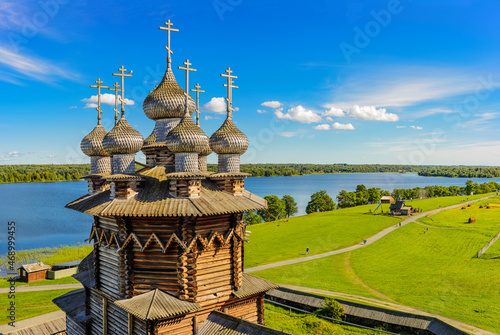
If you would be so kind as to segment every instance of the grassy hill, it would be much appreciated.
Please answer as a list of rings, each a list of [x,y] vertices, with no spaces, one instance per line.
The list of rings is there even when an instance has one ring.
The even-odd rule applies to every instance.
[[[500,313],[500,260],[497,256],[476,258],[476,253],[500,231],[500,199],[486,201],[492,204],[489,209],[479,209],[477,204],[463,210],[457,209],[439,213],[421,220],[426,223],[432,218],[432,227],[424,233],[424,224],[412,223],[396,230],[382,239],[366,247],[351,252],[293,265],[257,272],[253,274],[276,282],[317,288],[366,296],[396,302],[472,324],[496,332],[500,332],[498,320]],[[471,212],[478,217],[477,225],[464,224],[464,220]],[[500,243],[496,242],[487,254],[499,253]]]
[[[300,216],[274,222],[251,225],[247,229],[252,232],[250,236],[250,243],[245,245],[245,268],[264,264],[302,257],[306,255],[306,248],[310,248],[309,255],[314,255],[350,246],[361,242],[366,238],[373,235],[382,230],[401,221],[404,218],[381,215],[379,210],[376,215],[368,211],[374,211],[377,205],[367,205],[342,209],[334,211]],[[384,209],[389,209],[387,204]]]

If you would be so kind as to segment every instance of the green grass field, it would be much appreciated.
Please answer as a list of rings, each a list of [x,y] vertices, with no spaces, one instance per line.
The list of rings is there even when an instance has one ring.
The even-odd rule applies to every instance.
[[[287,222],[281,221],[258,224],[249,226],[248,230],[252,232],[250,236],[250,242],[245,247],[245,268],[284,260],[297,258],[305,256],[306,248],[310,248],[310,256],[350,246],[361,242],[366,238],[376,234],[376,233],[401,221],[403,217],[392,217],[379,214],[370,214],[369,210],[374,210],[378,205],[367,205],[343,209],[330,212],[318,213],[290,218]]]
[[[68,289],[66,290],[56,290],[32,292],[24,292],[16,293],[15,303],[16,301],[16,321],[24,320],[25,319],[59,310],[59,308],[51,301],[55,298],[68,292],[74,289]],[[0,306],[9,306],[12,300],[8,299],[8,294],[0,294]],[[0,318],[0,324],[6,324],[10,321],[5,317]],[[7,311],[3,310],[5,316],[7,316]]]
[[[493,229],[500,231],[500,196],[496,196],[496,197],[478,202],[470,205],[470,207],[462,206],[466,208],[462,210],[462,207],[445,211],[420,219],[419,222],[437,227],[460,228],[468,229],[472,228]],[[469,218],[474,217],[476,218],[476,223],[468,223]],[[485,208],[488,203],[490,208]],[[484,208],[480,208],[481,205]]]
[[[476,259],[475,255],[496,233],[490,230],[466,230],[432,228],[425,234],[421,225],[412,223],[397,230],[367,247],[348,253],[288,266],[258,272],[254,274],[276,282],[318,288],[395,301],[399,303],[452,318],[494,331],[500,331],[498,320],[500,313],[500,270],[498,259]]]
[[[482,198],[490,195],[497,194],[495,193],[489,193],[487,194],[479,194],[470,196],[460,196],[440,197],[407,201],[404,202],[409,206],[417,208],[421,208],[424,212],[440,208],[441,207],[446,207],[452,205],[458,204],[463,202]]]
[[[360,328],[353,327],[336,324],[317,317],[313,315],[297,313],[271,304],[265,303],[265,318],[266,326],[275,329],[297,335],[311,335],[309,334],[321,335],[340,334],[338,335],[359,334],[373,334],[373,331]]]
[[[72,277],[64,277],[66,278],[62,278],[53,280],[49,280],[47,279],[31,283],[17,282],[15,283],[16,287],[25,286],[37,286],[52,285],[67,284],[74,283],[78,283],[78,281]],[[0,281],[0,288],[5,288],[10,287],[10,283],[7,279],[9,278],[1,278]]]

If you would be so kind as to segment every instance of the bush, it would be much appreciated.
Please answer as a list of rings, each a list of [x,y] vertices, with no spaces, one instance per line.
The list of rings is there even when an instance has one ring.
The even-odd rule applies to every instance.
[[[315,312],[315,314],[322,315],[331,318],[335,319],[342,320],[344,316],[344,307],[334,299],[332,298],[325,298],[324,305]]]

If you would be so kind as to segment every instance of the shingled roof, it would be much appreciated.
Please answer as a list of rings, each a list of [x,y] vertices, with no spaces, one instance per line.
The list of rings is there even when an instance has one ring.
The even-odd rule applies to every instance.
[[[129,216],[140,217],[185,216],[219,215],[237,213],[265,208],[267,204],[265,200],[247,191],[243,192],[242,196],[235,196],[218,188],[215,182],[208,179],[202,180],[201,194],[199,198],[176,198],[169,194],[170,183],[164,167],[158,166],[151,169],[147,168],[137,172],[145,178],[143,189],[137,194],[127,199],[110,199],[110,189],[96,194],[84,196],[66,205],[65,207],[96,216]]]
[[[129,299],[120,300],[113,302],[118,306],[124,310],[143,320],[155,320],[174,316],[191,312],[202,308],[198,303],[189,302],[181,300],[173,296],[158,289],[155,289]]]
[[[39,262],[37,263],[29,264],[25,264],[18,268],[22,268],[28,273],[30,273],[45,270],[50,270],[51,266],[45,264],[41,262]]]
[[[280,286],[276,284],[264,279],[250,275],[250,274],[243,273],[242,278],[242,286],[238,290],[233,292],[235,296],[239,298],[244,298],[256,294],[266,292],[269,290],[279,287]]]
[[[85,314],[85,289],[81,288],[67,293],[52,300],[55,304],[69,316],[77,322],[81,322],[87,320],[90,316]]]
[[[290,334],[240,319],[218,311],[213,311],[204,322],[199,330],[198,335],[211,335],[215,334],[232,335],[284,335]]]

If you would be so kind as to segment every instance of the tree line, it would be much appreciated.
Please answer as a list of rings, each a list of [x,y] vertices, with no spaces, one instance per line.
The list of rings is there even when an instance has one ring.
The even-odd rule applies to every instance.
[[[343,208],[369,204],[378,203],[382,196],[390,195],[397,200],[407,200],[423,198],[427,198],[449,196],[455,196],[475,194],[482,194],[500,191],[500,184],[494,181],[487,182],[480,184],[469,179],[464,186],[442,186],[438,185],[422,187],[417,187],[410,189],[395,189],[391,192],[377,188],[371,188],[367,189],[364,185],[357,185],[356,190],[352,192],[341,190],[337,196],[338,207]]]
[[[331,211],[337,208],[344,208],[370,204],[375,204],[380,202],[382,196],[391,196],[398,200],[408,200],[424,198],[478,194],[482,194],[500,191],[500,184],[494,181],[486,182],[480,184],[472,180],[468,180],[465,186],[442,186],[438,185],[422,187],[417,187],[410,189],[394,189],[392,192],[373,187],[369,188],[362,184],[358,185],[354,191],[348,191],[344,190],[340,191],[336,198],[337,205],[324,189],[312,194],[306,208],[306,213],[309,214],[319,212]],[[247,224],[253,224],[278,220],[288,218],[298,213],[298,206],[294,199],[291,195],[285,195],[281,198],[275,195],[268,195],[264,197],[268,204],[268,208],[255,211],[249,211],[244,213],[244,218]]]
[[[440,167],[436,169],[430,169],[419,171],[417,175],[424,176],[434,176],[449,177],[453,178],[457,177],[468,178],[500,178],[500,167],[472,167],[454,166],[452,167]]]
[[[70,165],[0,165],[0,183],[15,183],[38,182],[74,181],[80,180],[81,177],[90,173],[90,164],[84,164],[78,165],[72,164]]]
[[[285,195],[281,198],[275,195],[268,195],[264,197],[268,204],[268,208],[255,211],[249,211],[244,213],[244,218],[247,224],[254,224],[264,222],[276,221],[281,219],[288,218],[294,215],[298,212],[297,204],[292,196],[288,195]],[[306,213],[309,214],[317,212],[331,211],[335,209],[335,203],[325,190],[322,190],[311,195],[311,199],[306,206]]]

